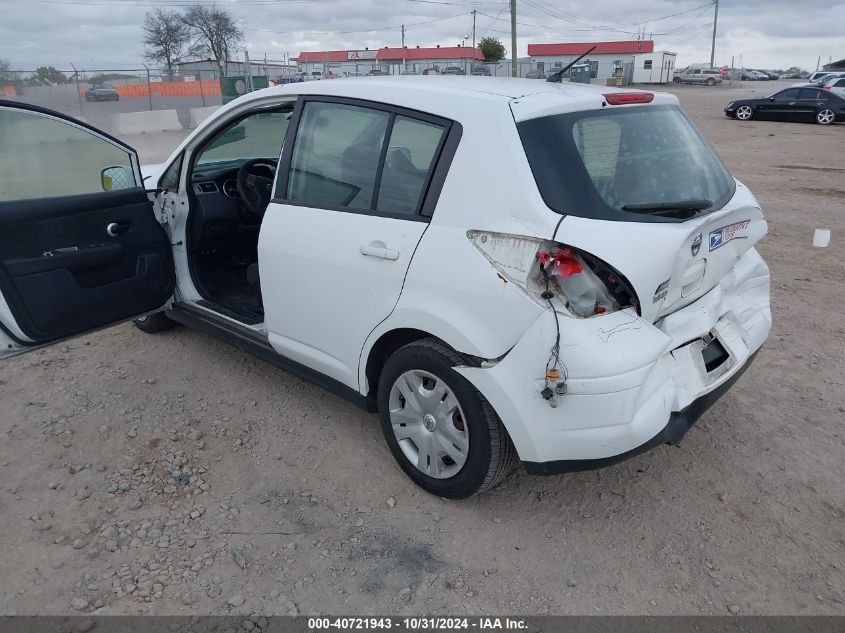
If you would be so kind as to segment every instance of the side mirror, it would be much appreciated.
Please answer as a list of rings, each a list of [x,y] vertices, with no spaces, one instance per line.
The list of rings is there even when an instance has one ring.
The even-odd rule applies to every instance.
[[[111,166],[103,169],[100,174],[101,186],[104,191],[112,191],[130,188],[135,186],[133,174],[131,168],[124,166]]]

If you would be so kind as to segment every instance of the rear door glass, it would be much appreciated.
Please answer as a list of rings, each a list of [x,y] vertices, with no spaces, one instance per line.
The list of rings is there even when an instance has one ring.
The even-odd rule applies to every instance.
[[[402,116],[397,116],[394,123],[385,159],[378,197],[377,209],[381,211],[415,215],[418,211],[423,191],[445,131],[442,126]]]
[[[322,208],[336,208],[371,209],[381,153],[390,117],[389,112],[346,104],[309,102],[305,104],[293,151],[287,193],[288,200]]]

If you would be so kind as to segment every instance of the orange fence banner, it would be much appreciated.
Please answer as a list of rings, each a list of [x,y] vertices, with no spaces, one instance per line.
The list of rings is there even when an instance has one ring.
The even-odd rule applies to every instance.
[[[152,97],[163,96],[173,96],[177,97],[192,96],[221,96],[220,84],[218,80],[205,80],[190,82],[151,82],[148,89],[148,83],[130,84],[117,84],[112,86],[118,93],[121,98],[128,97],[148,97],[151,93]],[[80,94],[84,97],[84,89],[80,87]]]

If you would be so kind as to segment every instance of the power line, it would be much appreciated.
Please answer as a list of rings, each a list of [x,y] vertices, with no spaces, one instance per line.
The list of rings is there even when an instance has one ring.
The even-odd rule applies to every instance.
[[[571,27],[553,26],[517,21],[518,25],[542,30],[553,31],[592,32],[606,30],[633,35],[639,35],[639,31],[632,31],[624,29],[619,26],[615,27],[592,25],[588,27],[576,26]],[[691,19],[675,28],[671,28],[661,32],[653,32],[652,35],[664,36],[686,32],[689,26],[703,14],[706,9],[714,5],[713,1],[706,4],[683,11],[655,18],[651,21],[656,21],[696,11],[700,12]],[[491,18],[491,24],[496,21],[509,22],[511,20],[495,16],[479,11],[481,15]],[[631,23],[631,26],[649,23],[649,21]],[[495,30],[489,26],[487,30]],[[571,23],[569,20],[563,20]]]
[[[333,31],[316,31],[302,30],[278,31],[256,27],[252,27],[245,25],[241,25],[244,30],[277,34],[311,34],[334,35],[365,33],[401,29],[403,25],[380,27],[357,30]],[[460,14],[413,23],[405,23],[404,27],[422,25],[449,20],[472,14],[470,12],[464,12]]]
[[[598,24],[587,21],[552,7],[542,0],[522,0],[526,5],[558,20],[572,24],[581,28],[558,27],[563,30],[584,31],[607,31],[633,35],[637,36],[638,32],[627,30],[633,27],[670,18],[700,10],[701,12],[714,5],[715,0],[711,0],[704,4],[684,10],[648,19],[628,23],[606,24]],[[550,28],[547,24],[540,28]],[[654,33],[663,36],[666,33]]]

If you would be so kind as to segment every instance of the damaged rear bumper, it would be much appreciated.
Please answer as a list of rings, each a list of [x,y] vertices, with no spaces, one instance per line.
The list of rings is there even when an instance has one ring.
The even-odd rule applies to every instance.
[[[561,316],[561,357],[568,373],[567,390],[554,409],[539,395],[544,385],[545,364],[555,332],[553,313],[545,311],[504,358],[494,364],[455,368],[487,398],[505,425],[520,457],[531,472],[547,473],[589,469],[614,463],[665,442],[677,441],[689,428],[741,376],[767,338],[771,327],[768,268],[755,249],[750,249],[716,287],[696,301],[653,324],[626,310],[583,320]],[[723,354],[715,363],[707,351],[715,340]]]
[[[698,398],[682,410],[670,414],[669,422],[661,431],[647,442],[624,453],[604,458],[588,459],[560,460],[544,462],[534,462],[524,461],[523,466],[528,473],[534,475],[550,475],[590,470],[606,467],[621,462],[648,451],[662,444],[677,444],[705,412],[726,393],[748,368],[756,357],[757,351],[733,375],[720,386],[709,393]]]

